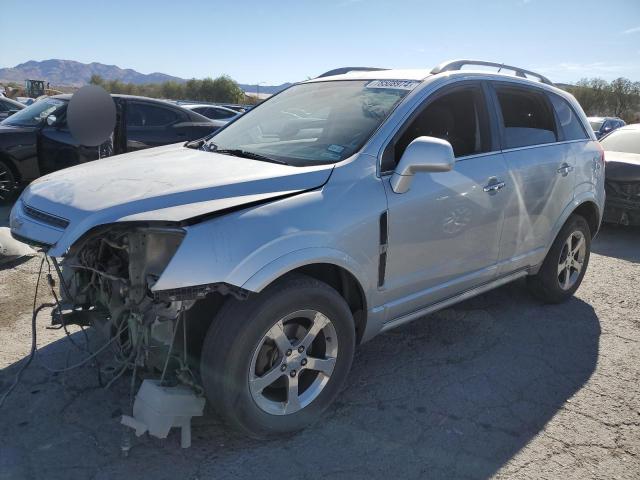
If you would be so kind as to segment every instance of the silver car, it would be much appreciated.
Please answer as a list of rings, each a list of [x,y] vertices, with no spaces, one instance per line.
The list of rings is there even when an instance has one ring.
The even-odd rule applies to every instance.
[[[66,169],[38,179],[25,190],[10,214],[13,237],[43,246],[61,269],[62,303],[57,323],[90,323],[107,334],[115,346],[122,370],[143,364],[163,378],[164,385],[185,385],[205,397],[229,424],[252,436],[298,430],[316,419],[330,405],[346,381],[356,346],[380,333],[524,276],[534,294],[545,302],[561,302],[574,294],[587,270],[592,238],[599,229],[604,203],[604,155],[577,100],[540,75],[516,67],[473,61],[452,61],[428,70],[345,69],[294,85],[257,106],[208,139],[130,153]],[[468,65],[497,66],[516,75],[461,69]]]

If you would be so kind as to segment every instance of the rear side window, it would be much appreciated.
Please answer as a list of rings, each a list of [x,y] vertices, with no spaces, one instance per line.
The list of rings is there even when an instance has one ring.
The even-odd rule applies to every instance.
[[[508,149],[556,142],[558,138],[553,113],[545,95],[541,92],[509,87],[497,87],[496,91],[502,116],[503,138],[503,148]]]
[[[165,126],[174,123],[180,119],[179,115],[174,110],[153,105],[138,103],[130,103],[127,108],[127,126],[134,127],[152,127]]]
[[[209,108],[209,113],[208,117],[212,119],[226,119],[231,117],[235,115],[234,114],[221,109],[211,108]]]
[[[589,139],[580,121],[576,115],[573,109],[566,100],[555,94],[551,94],[550,97],[551,101],[556,112],[557,117],[564,135],[564,140],[574,140]]]

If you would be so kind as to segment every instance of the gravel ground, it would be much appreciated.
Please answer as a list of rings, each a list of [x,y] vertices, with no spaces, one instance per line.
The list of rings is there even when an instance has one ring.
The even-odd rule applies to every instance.
[[[318,423],[296,436],[265,441],[246,440],[228,431],[212,412],[194,421],[192,448],[180,450],[177,430],[164,441],[145,436],[135,440],[128,459],[119,454],[123,429],[118,425],[119,415],[129,407],[127,378],[108,391],[98,387],[96,367],[85,367],[68,374],[51,375],[34,361],[0,413],[0,479],[77,479],[144,478],[156,479],[255,478],[441,478],[547,478],[551,479],[640,478],[640,295],[640,229],[605,228],[595,243],[587,277],[575,298],[559,306],[544,306],[531,299],[520,281],[380,336],[359,348],[346,389]],[[0,271],[0,392],[8,386],[30,346],[30,311],[39,259],[30,259]],[[37,330],[42,361],[54,367],[83,358],[60,331],[46,330],[48,315],[42,314]],[[78,331],[73,337],[79,345],[85,340]]]

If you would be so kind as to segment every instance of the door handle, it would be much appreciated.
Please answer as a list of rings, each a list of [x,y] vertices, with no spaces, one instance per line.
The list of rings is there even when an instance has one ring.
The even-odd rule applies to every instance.
[[[574,167],[568,164],[564,163],[557,169],[557,173],[566,176],[575,169],[574,168]]]
[[[494,182],[496,183],[491,183],[487,185],[483,188],[484,192],[489,193],[496,192],[505,187],[505,182]]]

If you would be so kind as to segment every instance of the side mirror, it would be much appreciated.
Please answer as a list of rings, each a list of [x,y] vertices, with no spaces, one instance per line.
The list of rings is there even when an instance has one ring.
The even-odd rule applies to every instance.
[[[48,117],[47,115],[46,121],[49,126],[53,126],[55,125],[57,121],[57,117],[54,115],[49,115]]]
[[[395,193],[404,193],[409,190],[414,174],[420,172],[447,172],[453,169],[455,162],[455,158],[452,146],[449,142],[438,138],[426,136],[422,136],[415,139],[407,146],[391,178],[391,187]]]

